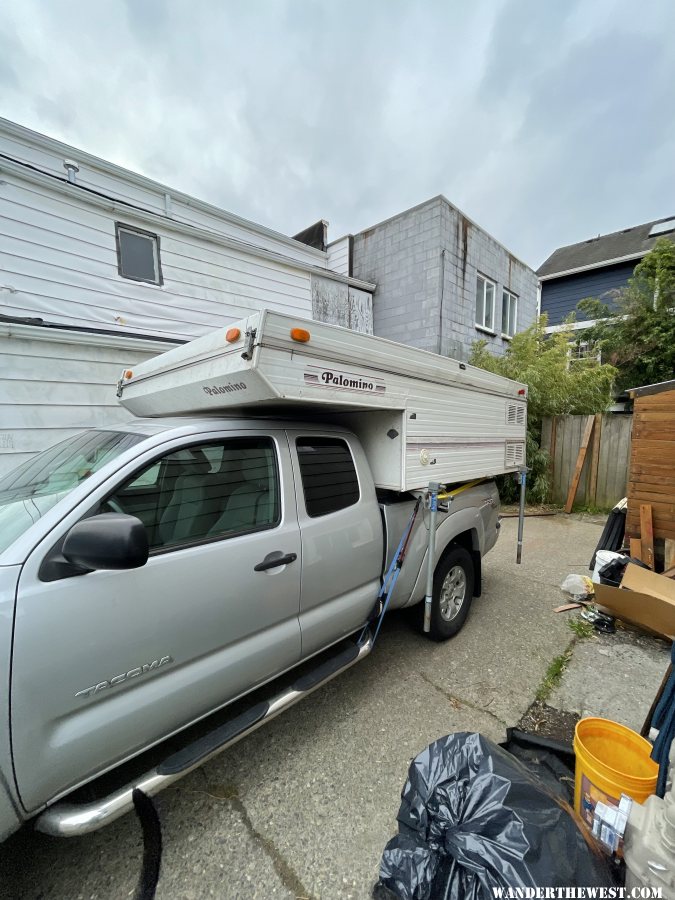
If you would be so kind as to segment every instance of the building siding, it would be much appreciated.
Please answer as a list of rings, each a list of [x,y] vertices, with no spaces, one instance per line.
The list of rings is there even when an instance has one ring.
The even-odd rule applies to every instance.
[[[633,261],[600,268],[585,272],[542,281],[541,292],[541,312],[547,314],[549,326],[560,325],[571,313],[575,314],[577,320],[584,320],[588,317],[575,308],[579,301],[589,297],[597,298],[612,308],[615,308],[615,292],[624,287],[632,276],[635,267],[639,261]]]
[[[310,274],[305,271],[167,230],[157,224],[164,284],[146,284],[123,278],[118,273],[114,223],[118,221],[147,230],[147,224],[135,219],[132,211],[120,210],[115,214],[91,207],[77,197],[64,197],[50,190],[49,185],[37,187],[5,173],[0,200],[0,285],[4,288],[2,313],[15,317],[36,317],[71,326],[104,328],[185,341],[264,307],[307,317],[311,316]]]
[[[374,334],[413,346],[461,359],[467,359],[475,340],[486,340],[492,353],[503,354],[509,341],[501,337],[502,291],[507,288],[518,296],[517,330],[522,330],[535,320],[537,312],[537,279],[535,273],[506,250],[502,245],[464,216],[441,196],[354,236],[353,275],[377,283],[373,299]],[[476,327],[476,275],[478,271],[496,283],[495,316],[495,331],[490,335]]]
[[[34,453],[86,427],[130,418],[115,400],[115,386],[121,371],[177,342],[189,340],[266,308],[304,319],[312,318],[314,304],[318,318],[372,332],[372,307],[369,286],[327,271],[328,254],[223,211],[0,119],[0,315],[6,320],[0,324],[0,473]],[[119,275],[116,236],[116,222],[158,235],[163,282],[160,286],[127,279]],[[334,246],[336,267],[349,267],[349,240]],[[79,162],[76,184],[68,184],[63,166],[64,157]],[[327,302],[320,310],[319,285]],[[33,324],[6,324],[16,319]]]
[[[373,334],[372,309],[372,299],[370,293],[358,290],[343,283],[330,280],[313,274],[311,280],[312,302],[312,319],[369,334]]]
[[[209,230],[219,235],[252,244],[259,248],[288,256],[290,261],[326,267],[326,255],[286,236],[258,226],[227,212],[83,152],[0,118],[0,153],[30,165],[61,180],[65,178],[64,158],[74,159],[80,166],[75,180],[79,186],[107,195],[178,222]]]
[[[122,371],[167,349],[168,344],[136,341],[130,338],[107,338],[103,336],[74,335],[43,328],[2,324],[0,331],[0,476],[35,453],[71,436],[84,428],[121,423],[134,418],[116,400],[116,386]]]
[[[351,275],[350,268],[350,248],[351,236],[346,236],[329,244],[327,248],[327,268],[342,275]]]

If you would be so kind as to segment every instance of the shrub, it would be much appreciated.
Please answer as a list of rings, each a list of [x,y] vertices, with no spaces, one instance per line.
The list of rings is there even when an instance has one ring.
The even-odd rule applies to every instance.
[[[490,353],[484,340],[474,342],[469,360],[471,364],[503,376],[525,383],[528,388],[528,412],[527,429],[528,501],[539,503],[547,501],[550,492],[549,455],[540,447],[543,417],[570,414],[592,414],[605,411],[611,403],[613,384],[617,369],[607,364],[600,364],[595,360],[570,360],[569,349],[572,336],[572,328],[562,330],[551,335],[545,333],[547,318],[544,314],[528,328],[514,336],[503,356],[496,356]],[[512,502],[518,495],[518,487],[513,477],[505,476],[500,481],[500,494],[504,502]]]

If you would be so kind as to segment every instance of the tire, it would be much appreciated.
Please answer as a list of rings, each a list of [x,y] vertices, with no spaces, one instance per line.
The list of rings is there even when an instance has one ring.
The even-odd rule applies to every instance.
[[[449,550],[438,565],[434,577],[430,628],[429,637],[436,641],[443,641],[457,634],[463,626],[468,616],[473,597],[474,583],[474,565],[470,554],[464,547],[456,546]]]

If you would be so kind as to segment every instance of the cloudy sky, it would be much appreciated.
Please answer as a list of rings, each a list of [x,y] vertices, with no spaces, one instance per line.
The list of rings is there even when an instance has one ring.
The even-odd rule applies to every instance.
[[[366,227],[440,192],[535,269],[558,246],[675,213],[675,2],[654,0],[647,4],[617,0],[425,0],[106,0],[7,0],[0,23],[0,112],[3,116],[291,235],[319,218],[329,219],[331,238]]]

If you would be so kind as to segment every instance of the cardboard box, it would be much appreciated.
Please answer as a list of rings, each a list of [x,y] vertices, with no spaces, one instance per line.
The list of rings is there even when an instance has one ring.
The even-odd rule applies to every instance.
[[[613,615],[671,639],[675,639],[675,581],[630,563],[626,567],[620,588],[599,584],[595,585],[595,597],[598,605]]]

